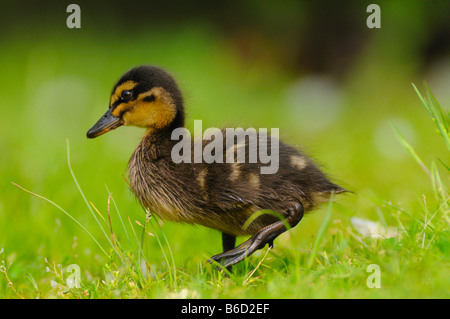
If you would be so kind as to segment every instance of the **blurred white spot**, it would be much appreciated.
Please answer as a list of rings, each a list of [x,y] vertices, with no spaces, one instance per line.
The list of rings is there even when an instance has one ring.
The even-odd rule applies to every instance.
[[[141,259],[140,268],[141,268],[141,272],[144,277],[147,277],[148,271],[147,267],[147,263],[146,263],[145,259]]]
[[[409,144],[414,145],[416,138],[416,134],[414,130],[410,124],[405,120],[401,118],[390,118],[392,119],[384,120],[379,123],[375,129],[373,139],[374,145],[380,154],[389,159],[398,160],[402,159],[408,156],[408,154],[397,137],[394,129],[391,124],[395,125]]]
[[[34,98],[39,98],[40,102],[44,102],[48,104],[53,108],[66,108],[69,106],[78,106],[83,105],[87,102],[89,102],[89,98],[92,93],[91,88],[87,79],[81,77],[70,75],[64,75],[52,78],[44,82],[39,86],[34,94]]]
[[[115,279],[115,277],[113,273],[111,272],[107,272],[105,275],[105,282],[108,283],[113,283]]]
[[[334,81],[328,77],[315,75],[302,78],[293,83],[288,89],[286,97],[286,103],[289,109],[289,113],[296,122],[300,122],[301,126],[309,131],[314,130],[321,130],[325,128],[337,119],[342,110],[343,102],[343,94]]]
[[[43,82],[38,86],[30,97],[29,103],[33,124],[36,125],[40,132],[46,132],[59,135],[68,128],[79,129],[80,124],[84,119],[86,115],[84,111],[92,104],[91,97],[93,96],[91,87],[87,79],[70,75],[64,75],[57,77],[51,78]]]
[[[170,293],[168,296],[169,299],[192,299],[199,298],[199,295],[197,291],[193,290],[189,290],[186,288],[184,288],[178,292]]]
[[[435,96],[439,103],[444,109],[448,109],[450,105],[450,90],[448,89],[450,86],[450,57],[447,57],[434,62],[429,71],[426,77],[429,86],[432,92]]]
[[[67,278],[66,282],[69,287],[75,287],[75,279],[73,278]]]
[[[386,238],[397,237],[399,236],[397,228],[392,227],[387,227],[389,228],[382,227],[380,223],[369,220],[354,217],[350,219],[352,225],[363,237],[382,238]]]

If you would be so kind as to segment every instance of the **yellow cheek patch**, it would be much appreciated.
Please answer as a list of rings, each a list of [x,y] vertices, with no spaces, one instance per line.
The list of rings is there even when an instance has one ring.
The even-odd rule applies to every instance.
[[[138,83],[130,80],[119,85],[115,90],[111,96],[110,101],[110,106],[111,106],[116,102],[118,101],[121,96],[123,90],[131,90],[134,88],[138,85]]]
[[[127,112],[123,116],[124,124],[155,129],[159,129],[165,127],[171,123],[175,117],[176,113],[176,107],[170,94],[162,88],[156,87],[149,91],[139,95],[135,102],[136,104]],[[152,95],[156,98],[152,101],[144,101],[145,98]]]

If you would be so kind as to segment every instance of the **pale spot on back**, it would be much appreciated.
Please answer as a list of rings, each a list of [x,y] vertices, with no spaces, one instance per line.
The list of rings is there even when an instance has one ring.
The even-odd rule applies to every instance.
[[[206,181],[207,169],[205,168],[199,173],[197,177],[197,181],[201,189],[204,190],[206,185]]]
[[[238,149],[240,153],[245,155],[246,151],[247,143],[243,142],[245,143],[241,143],[233,144],[227,148],[225,152],[226,156],[226,161],[228,161],[239,162],[238,155]],[[241,162],[243,159],[245,162],[245,158],[241,158]],[[243,148],[243,150],[241,150],[239,149]],[[232,157],[231,155],[232,153]]]
[[[230,180],[231,182],[235,182],[240,176],[241,169],[240,167],[240,163],[235,162],[231,164],[231,169]]]
[[[255,189],[259,189],[260,183],[260,179],[258,175],[254,173],[250,173],[248,177],[248,181],[252,188]]]
[[[299,170],[303,170],[307,165],[307,162],[305,158],[300,156],[301,155],[293,155],[290,157],[290,161],[291,165]]]

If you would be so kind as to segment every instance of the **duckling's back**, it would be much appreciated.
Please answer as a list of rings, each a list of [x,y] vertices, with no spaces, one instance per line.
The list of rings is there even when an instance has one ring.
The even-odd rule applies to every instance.
[[[191,162],[174,164],[171,154],[175,142],[161,136],[147,135],[130,158],[129,169],[131,188],[144,206],[162,218],[167,220],[204,225],[234,236],[253,234],[280,219],[272,214],[263,214],[252,221],[247,227],[243,228],[250,216],[259,210],[272,210],[282,216],[291,205],[300,200],[306,212],[318,204],[329,199],[332,192],[340,193],[346,190],[331,182],[319,168],[309,158],[292,147],[275,139],[268,138],[266,147],[273,152],[277,146],[278,155],[276,159],[277,171],[267,174],[262,173],[269,163],[261,161],[260,155],[255,159],[254,154],[259,152],[260,143],[252,143],[250,137],[243,143],[232,146],[233,161],[227,160],[227,151],[230,147],[223,143],[222,154],[222,163],[215,162],[209,163],[194,163],[195,143],[191,144]],[[215,140],[207,140],[202,143],[202,151],[211,144]],[[238,161],[238,154],[244,150],[245,156]],[[257,140],[260,135],[256,133]]]

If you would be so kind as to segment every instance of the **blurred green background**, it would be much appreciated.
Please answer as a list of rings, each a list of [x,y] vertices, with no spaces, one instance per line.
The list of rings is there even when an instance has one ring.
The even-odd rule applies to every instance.
[[[366,25],[368,1],[313,2],[309,1],[197,1],[75,1],[81,8],[81,29],[68,29],[66,25],[68,1],[1,1],[0,17],[0,246],[2,258],[13,264],[9,276],[13,280],[45,268],[44,257],[63,264],[77,263],[95,278],[105,261],[89,237],[51,205],[27,194],[12,185],[11,181],[58,203],[99,238],[103,236],[88,211],[73,181],[67,166],[66,138],[70,141],[72,167],[86,195],[102,213],[106,212],[108,193],[104,184],[111,190],[120,210],[132,220],[144,221],[144,213],[123,180],[127,162],[144,131],[136,128],[122,128],[94,140],[86,140],[86,131],[107,109],[111,87],[123,72],[136,65],[152,64],[164,67],[176,77],[185,95],[188,128],[193,128],[193,119],[203,119],[203,127],[277,127],[286,142],[296,145],[318,161],[333,179],[355,193],[339,198],[338,203],[345,208],[336,212],[335,218],[345,220],[357,216],[376,220],[380,216],[373,202],[384,200],[406,208],[417,204],[422,193],[432,198],[428,179],[397,140],[390,123],[398,127],[425,162],[448,156],[412,87],[412,81],[421,89],[425,80],[442,106],[448,111],[450,103],[450,1],[377,1],[381,8],[381,29],[369,29]],[[221,249],[220,234],[212,229],[165,223],[164,228],[178,262],[201,263]],[[310,242],[323,217],[323,208],[308,217],[294,230],[296,240]],[[156,252],[154,262],[159,263],[163,258]]]

